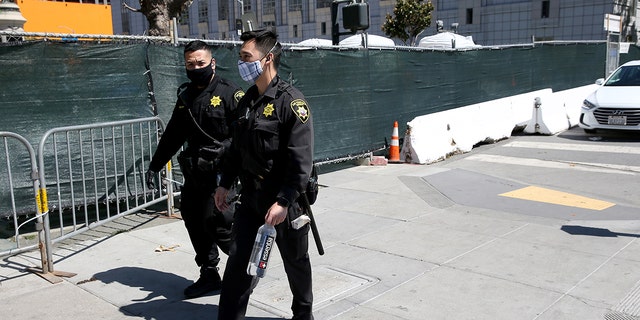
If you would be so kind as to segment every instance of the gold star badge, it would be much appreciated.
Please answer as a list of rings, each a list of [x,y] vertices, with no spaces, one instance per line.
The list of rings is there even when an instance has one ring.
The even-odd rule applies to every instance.
[[[296,99],[291,102],[290,106],[292,110],[300,120],[302,123],[306,123],[306,122],[309,118],[309,109],[305,101],[301,99]]]
[[[220,97],[218,96],[213,96],[210,101],[210,105],[214,107],[214,108],[220,106],[221,101],[222,101]]]
[[[271,103],[270,103],[264,108],[263,115],[266,117],[268,117],[272,115],[274,110],[273,104]]]

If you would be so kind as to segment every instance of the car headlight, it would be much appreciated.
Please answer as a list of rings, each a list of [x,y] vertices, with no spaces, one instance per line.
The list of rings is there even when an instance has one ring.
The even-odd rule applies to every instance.
[[[582,108],[588,110],[593,109],[597,107],[596,105],[585,99],[583,102]]]

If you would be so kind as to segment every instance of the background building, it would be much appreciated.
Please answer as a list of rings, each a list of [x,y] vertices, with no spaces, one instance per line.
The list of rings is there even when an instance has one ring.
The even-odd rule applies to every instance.
[[[333,0],[195,0],[179,20],[179,37],[225,40],[233,40],[238,38],[236,20],[241,18],[244,14],[255,17],[256,29],[262,26],[268,26],[275,27],[282,42],[299,42],[306,39],[315,38],[331,39],[331,18],[330,7]],[[119,34],[143,35],[148,26],[146,19],[142,14],[123,8],[122,1],[135,8],[139,7],[136,0],[112,0],[114,33]],[[369,30],[371,34],[383,35],[381,28],[386,12],[392,12],[396,0],[382,0],[380,1],[369,1],[370,17],[370,26]]]
[[[436,20],[443,20],[444,30],[453,28],[462,35],[471,35],[477,44],[490,45],[529,43],[533,41],[556,40],[578,41],[583,40],[605,40],[604,14],[622,15],[624,24],[622,35],[623,40],[638,43],[638,30],[636,19],[639,13],[639,0],[432,0],[436,10],[432,13],[432,26],[423,32],[423,36],[437,33]],[[195,0],[179,21],[179,37],[230,40],[237,39],[236,20],[244,14],[254,15],[257,26],[272,26],[276,28],[283,42],[297,42],[312,38],[331,39],[331,19],[330,12],[331,0]],[[112,0],[114,34],[144,35],[147,25],[145,17],[138,13],[123,8],[122,1],[135,8],[139,6],[137,0]],[[370,9],[370,23],[369,34],[382,35],[381,26],[387,13],[393,12],[396,0],[368,1]]]
[[[638,43],[638,29],[636,17],[639,15],[638,0],[496,0],[492,1],[484,0],[432,0],[436,10],[432,20],[442,20],[445,28],[451,28],[451,24],[458,23],[457,32],[466,35],[472,35],[475,42],[484,45],[497,45],[527,43],[534,41],[542,41],[605,40],[607,35],[604,29],[604,20],[605,14],[613,14],[622,16],[624,26],[621,34],[623,41]]]

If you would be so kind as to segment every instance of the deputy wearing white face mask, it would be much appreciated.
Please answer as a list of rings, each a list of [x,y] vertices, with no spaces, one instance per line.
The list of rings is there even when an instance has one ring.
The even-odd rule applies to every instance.
[[[282,50],[275,33],[263,30],[245,32],[241,36],[242,44],[238,69],[242,78],[252,84],[238,105],[240,118],[235,126],[230,152],[225,155],[222,178],[215,195],[216,204],[220,210],[226,210],[229,204],[225,202],[227,191],[236,177],[240,177],[242,186],[241,203],[236,211],[233,229],[233,241],[224,275],[219,307],[218,319],[223,320],[244,318],[250,294],[258,282],[245,272],[258,228],[265,223],[275,226],[277,233],[276,240],[293,295],[292,310],[294,319],[313,319],[312,310],[313,299],[311,266],[308,254],[308,224],[299,229],[293,229],[290,223],[304,213],[297,199],[305,189],[312,170],[314,141],[312,120],[309,107],[302,93],[281,79],[277,74]]]

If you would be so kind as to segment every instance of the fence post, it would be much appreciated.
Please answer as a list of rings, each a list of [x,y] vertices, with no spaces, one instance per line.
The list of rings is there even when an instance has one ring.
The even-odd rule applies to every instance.
[[[170,159],[166,165],[167,189],[166,188],[167,199],[167,216],[169,217],[173,217],[175,212],[174,211],[174,203],[173,186],[174,182],[172,174],[172,168],[171,161]]]
[[[61,271],[55,271],[53,266],[52,247],[49,218],[49,212],[46,185],[44,174],[44,159],[43,152],[38,152],[37,169],[34,164],[34,179],[37,174],[37,180],[34,180],[34,188],[36,188],[37,212],[39,217],[38,222],[39,245],[42,257],[42,270],[40,271],[33,269],[30,270],[49,282],[55,284],[63,281],[58,277],[72,277],[77,274]],[[42,233],[44,237],[44,243],[41,235]]]

